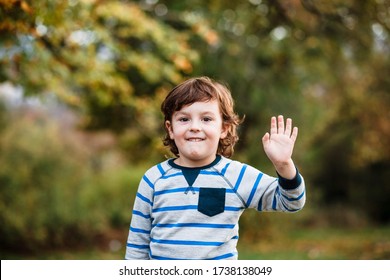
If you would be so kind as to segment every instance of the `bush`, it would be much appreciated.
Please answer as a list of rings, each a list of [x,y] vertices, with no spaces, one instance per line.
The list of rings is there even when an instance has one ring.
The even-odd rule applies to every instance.
[[[139,174],[130,168],[125,168],[124,163],[119,160],[112,160],[112,152],[110,168],[106,168],[101,162],[105,160],[107,156],[90,150],[88,145],[83,143],[80,135],[52,120],[45,115],[30,112],[22,117],[14,120],[1,131],[0,144],[0,221],[1,225],[0,230],[1,237],[0,248],[15,251],[34,251],[46,248],[51,249],[66,246],[78,246],[82,244],[92,244],[95,238],[113,227],[123,227],[127,228],[131,214],[132,203],[131,186],[137,187],[139,179]],[[100,162],[100,168],[96,168],[96,162]]]

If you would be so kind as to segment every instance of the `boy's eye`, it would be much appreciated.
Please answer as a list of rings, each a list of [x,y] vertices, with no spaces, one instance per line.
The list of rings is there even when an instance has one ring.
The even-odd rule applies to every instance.
[[[189,119],[185,117],[181,117],[180,119],[179,117],[179,122],[187,122]]]
[[[203,121],[206,122],[212,121],[212,118],[210,117],[205,117],[204,116]]]

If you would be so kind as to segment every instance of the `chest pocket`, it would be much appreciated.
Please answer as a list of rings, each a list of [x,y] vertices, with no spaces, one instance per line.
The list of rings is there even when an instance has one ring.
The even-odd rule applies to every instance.
[[[225,199],[226,189],[224,188],[200,188],[199,194],[198,207],[198,211],[206,215],[211,217],[221,213],[224,212],[225,206]]]

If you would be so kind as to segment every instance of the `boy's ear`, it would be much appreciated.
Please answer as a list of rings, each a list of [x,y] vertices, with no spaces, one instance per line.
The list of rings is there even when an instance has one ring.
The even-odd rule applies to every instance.
[[[223,139],[227,137],[228,132],[230,128],[230,125],[228,124],[224,124],[222,127],[222,129],[220,139]]]
[[[173,135],[172,126],[170,121],[165,121],[165,126],[168,132],[171,139],[173,140]]]

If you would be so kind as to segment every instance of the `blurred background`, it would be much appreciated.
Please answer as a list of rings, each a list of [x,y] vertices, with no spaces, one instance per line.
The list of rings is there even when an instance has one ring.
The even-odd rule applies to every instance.
[[[133,1],[119,0],[0,0],[0,255],[2,259],[123,259],[134,197],[140,178],[149,167],[171,156],[162,144],[163,128],[159,105],[171,87],[189,77],[206,75],[228,84],[236,101],[236,112],[246,118],[239,131],[240,138],[233,158],[246,162],[271,175],[276,174],[262,149],[261,138],[268,129],[271,116],[281,114],[292,118],[300,130],[293,158],[307,183],[307,204],[303,210],[294,214],[246,211],[240,221],[239,259],[390,259],[390,78],[390,0],[228,0],[174,0],[170,1],[150,0]]]

